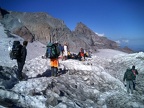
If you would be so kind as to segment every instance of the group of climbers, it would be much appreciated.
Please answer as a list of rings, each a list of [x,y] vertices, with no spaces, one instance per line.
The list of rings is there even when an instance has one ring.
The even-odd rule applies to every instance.
[[[59,63],[59,56],[62,60],[73,59],[77,59],[81,61],[84,61],[86,56],[87,58],[88,56],[88,52],[87,54],[83,48],[81,48],[79,53],[77,55],[75,54],[71,54],[68,48],[68,44],[65,42],[63,46],[56,41],[56,42],[52,44],[53,43],[48,43],[45,56],[47,57],[45,58],[50,58],[51,74],[53,76],[57,76]]]
[[[55,43],[48,43],[45,56],[47,57],[45,58],[50,58],[51,74],[51,76],[55,76],[56,78],[58,71],[59,61],[59,57],[61,54],[61,58],[62,60],[73,59],[77,59],[81,61],[85,61],[86,56],[87,57],[91,57],[90,53],[86,52],[83,48],[80,48],[80,50],[78,54],[71,54],[68,48],[68,44],[65,42],[63,46],[56,41]],[[13,44],[12,48],[10,52],[10,55],[11,59],[16,59],[17,61],[18,68],[16,74],[18,79],[21,80],[23,79],[22,72],[25,62],[27,54],[27,50],[26,47],[28,43],[27,41],[24,41],[22,46],[19,41],[14,41]],[[136,90],[135,85],[136,87],[136,75],[138,75],[138,72],[134,65],[133,65],[131,69],[129,67],[126,71],[123,78],[124,85],[126,80],[126,85],[127,93],[130,93],[130,89],[131,90],[131,94],[133,94],[133,90]]]
[[[68,59],[76,59],[80,61],[85,61],[86,56],[87,57],[91,57],[91,53],[86,52],[83,48],[80,48],[80,52],[79,50],[78,54],[72,53],[69,51],[68,52]]]

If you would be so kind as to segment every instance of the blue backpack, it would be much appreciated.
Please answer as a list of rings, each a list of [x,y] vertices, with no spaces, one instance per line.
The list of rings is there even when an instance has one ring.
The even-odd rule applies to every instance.
[[[58,58],[59,54],[60,56],[60,51],[57,45],[56,45],[52,43],[48,43],[46,53],[46,57],[51,59],[54,58]]]

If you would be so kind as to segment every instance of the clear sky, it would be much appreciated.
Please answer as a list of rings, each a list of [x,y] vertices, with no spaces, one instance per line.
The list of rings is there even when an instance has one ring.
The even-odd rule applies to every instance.
[[[126,45],[131,48],[135,50],[143,50],[144,52],[144,0],[0,0],[0,7],[8,10],[24,12],[46,12],[50,15],[56,18],[63,20],[68,27],[69,29],[74,30],[78,22],[82,22],[83,23],[92,30],[100,34],[103,34],[108,38],[115,41],[120,42],[122,46]]]

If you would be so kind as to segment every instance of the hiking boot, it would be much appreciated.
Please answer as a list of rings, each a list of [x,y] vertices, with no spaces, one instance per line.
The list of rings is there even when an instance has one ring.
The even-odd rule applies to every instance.
[[[54,67],[51,67],[51,76],[54,76]]]
[[[21,81],[25,79],[22,77],[17,78],[20,80],[18,81]]]
[[[54,72],[53,70],[54,76],[55,77],[57,77],[58,68],[56,67],[54,67]]]
[[[51,72],[51,76],[54,76],[54,74],[55,73]]]
[[[52,76],[57,77],[57,73],[53,73],[55,74]]]
[[[134,94],[129,93],[129,96],[132,96]]]

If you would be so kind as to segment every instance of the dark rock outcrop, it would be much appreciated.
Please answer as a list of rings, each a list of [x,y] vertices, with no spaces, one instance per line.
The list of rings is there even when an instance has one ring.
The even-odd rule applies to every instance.
[[[2,21],[1,21],[4,26],[5,26],[7,35],[11,35],[11,33],[21,36],[21,37],[30,42],[32,42],[34,39],[34,37],[30,30],[23,24],[22,23],[20,20],[20,19],[17,18],[10,14],[6,14],[5,16],[4,14],[4,17]]]
[[[17,71],[16,67],[10,68],[12,67],[4,67],[0,66],[0,87],[4,87],[6,89],[11,89],[17,82],[18,84],[18,79],[16,77],[16,69]]]
[[[5,15],[10,13],[6,10],[4,8],[3,10],[0,6],[0,21],[3,17],[4,18]]]
[[[18,35],[22,37],[24,39],[30,42],[33,42],[35,39],[33,34],[31,34],[31,33],[27,27],[26,26],[22,26],[22,27],[15,29],[15,31],[13,33]]]

